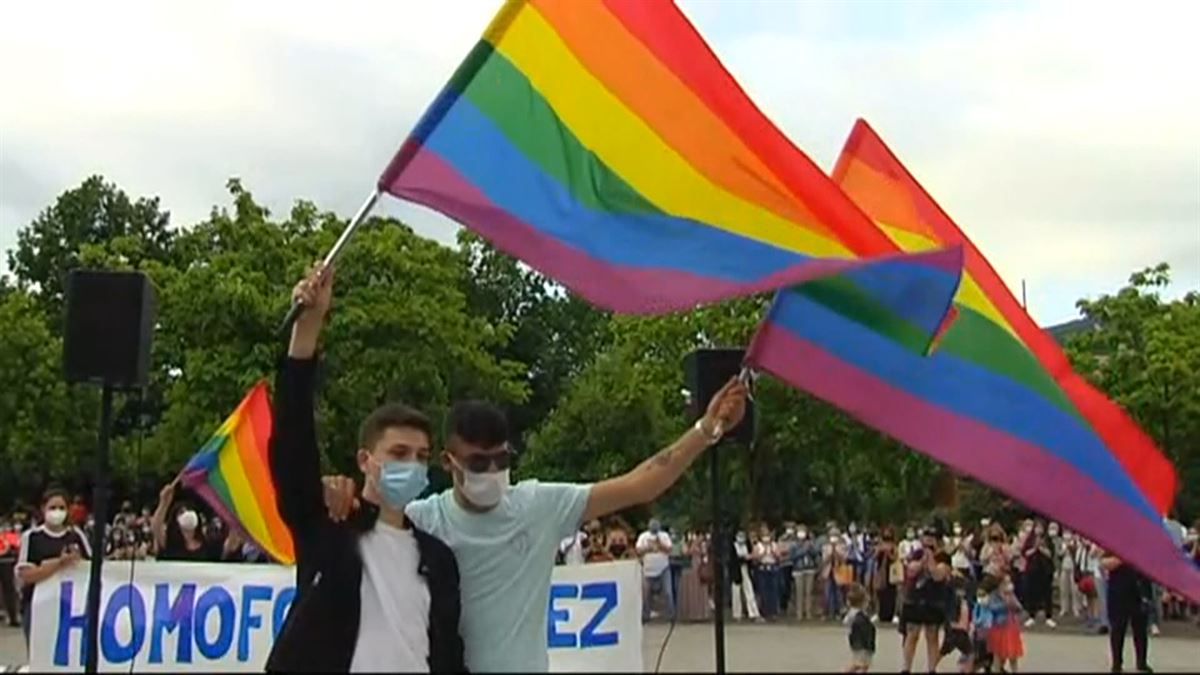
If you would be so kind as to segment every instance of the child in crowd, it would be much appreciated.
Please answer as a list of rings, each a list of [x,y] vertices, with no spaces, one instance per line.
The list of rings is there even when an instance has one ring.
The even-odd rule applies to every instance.
[[[1014,584],[1011,577],[1005,575],[1001,580],[998,589],[989,596],[989,603],[995,616],[994,624],[988,635],[988,648],[999,666],[1001,672],[1017,672],[1018,661],[1024,654],[1020,623],[1020,617],[1023,609],[1015,594]]]
[[[861,584],[853,583],[848,586],[847,601],[850,609],[843,622],[849,626],[849,644],[851,651],[851,661],[846,672],[865,673],[869,671],[874,655],[876,643],[876,629],[866,611],[867,593]]]
[[[966,578],[958,574],[953,578],[952,587],[953,598],[947,613],[947,626],[944,640],[940,650],[940,657],[944,658],[957,649],[960,655],[958,662],[960,672],[965,673],[973,672],[974,665],[973,660],[974,652],[971,633],[971,610],[966,598]]]
[[[999,587],[999,581],[997,577],[989,574],[982,578],[977,590],[976,601],[972,616],[974,656],[974,661],[973,665],[976,672],[992,672],[993,657],[988,647],[989,635],[995,624],[996,614],[993,610],[993,601],[1003,604],[999,597],[994,597]]]

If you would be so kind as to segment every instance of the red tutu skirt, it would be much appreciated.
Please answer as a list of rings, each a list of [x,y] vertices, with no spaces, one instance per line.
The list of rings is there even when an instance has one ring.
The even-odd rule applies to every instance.
[[[988,633],[988,649],[997,660],[1017,659],[1023,657],[1024,651],[1019,622],[1018,618],[1011,617],[1001,624],[993,627]]]

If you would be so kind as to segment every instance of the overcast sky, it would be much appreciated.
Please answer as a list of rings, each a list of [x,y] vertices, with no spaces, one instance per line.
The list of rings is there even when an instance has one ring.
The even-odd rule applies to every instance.
[[[1176,292],[1200,286],[1200,40],[1200,3],[907,2],[893,1],[684,0],[684,10],[761,108],[820,165],[830,169],[855,118],[865,116],[989,258],[1013,289],[1027,279],[1031,312],[1045,325],[1075,316],[1074,300],[1117,289],[1132,270],[1166,260],[1175,268]],[[224,182],[236,175],[276,213],[302,197],[348,216],[365,196],[382,167],[495,12],[496,2],[267,2],[123,2],[59,3],[0,0],[0,250],[13,246],[16,232],[63,191],[98,172],[134,195],[159,195],[178,226],[191,224],[225,201]],[[386,198],[383,210],[405,219],[426,235],[451,242],[456,225],[436,214]]]

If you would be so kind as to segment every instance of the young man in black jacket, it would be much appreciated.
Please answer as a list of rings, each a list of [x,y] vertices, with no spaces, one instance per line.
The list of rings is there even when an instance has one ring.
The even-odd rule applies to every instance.
[[[294,325],[288,354],[276,382],[273,433],[269,446],[269,461],[280,513],[292,533],[297,557],[297,595],[267,661],[268,671],[409,671],[464,672],[463,644],[459,634],[460,598],[458,569],[453,553],[443,542],[413,526],[404,515],[404,506],[424,489],[432,435],[429,420],[416,410],[393,403],[372,412],[362,426],[357,462],[365,477],[361,503],[351,519],[336,523],[326,512],[315,431],[314,410],[317,340],[330,305],[332,278],[315,270],[293,292],[306,308]]]

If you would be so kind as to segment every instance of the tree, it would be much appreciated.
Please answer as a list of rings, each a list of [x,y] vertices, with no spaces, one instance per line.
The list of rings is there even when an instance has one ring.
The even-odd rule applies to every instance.
[[[568,382],[585,368],[611,339],[610,314],[593,307],[537,272],[499,251],[477,235],[465,229],[459,232],[458,243],[463,259],[462,287],[471,315],[485,318],[508,338],[499,343],[492,353],[499,359],[523,364],[530,396],[520,405],[509,410],[510,423],[517,438],[539,426],[562,395]]]
[[[1094,327],[1069,337],[1066,350],[1076,369],[1117,402],[1150,434],[1178,469],[1181,491],[1177,500],[1177,512],[1186,519],[1200,516],[1200,419],[1200,292],[1191,291],[1175,301],[1163,301],[1160,292],[1170,284],[1170,268],[1165,263],[1132,274],[1128,285],[1116,293],[1078,302],[1078,307]]]
[[[0,472],[0,495],[35,494],[56,478],[73,477],[78,467],[87,465],[96,441],[94,421],[97,415],[96,396],[84,386],[69,387],[61,376],[62,342],[51,330],[35,298],[25,291],[11,290],[0,296],[0,359],[0,452],[4,459]]]
[[[8,252],[8,266],[20,284],[32,292],[53,325],[58,326],[61,321],[66,273],[80,266],[82,252],[88,247],[100,247],[124,267],[139,269],[149,259],[164,262],[169,258],[174,233],[169,227],[169,214],[160,209],[158,198],[140,198],[133,200],[123,191],[98,176],[91,176],[78,187],[63,193],[29,225],[18,233],[17,248]]]

